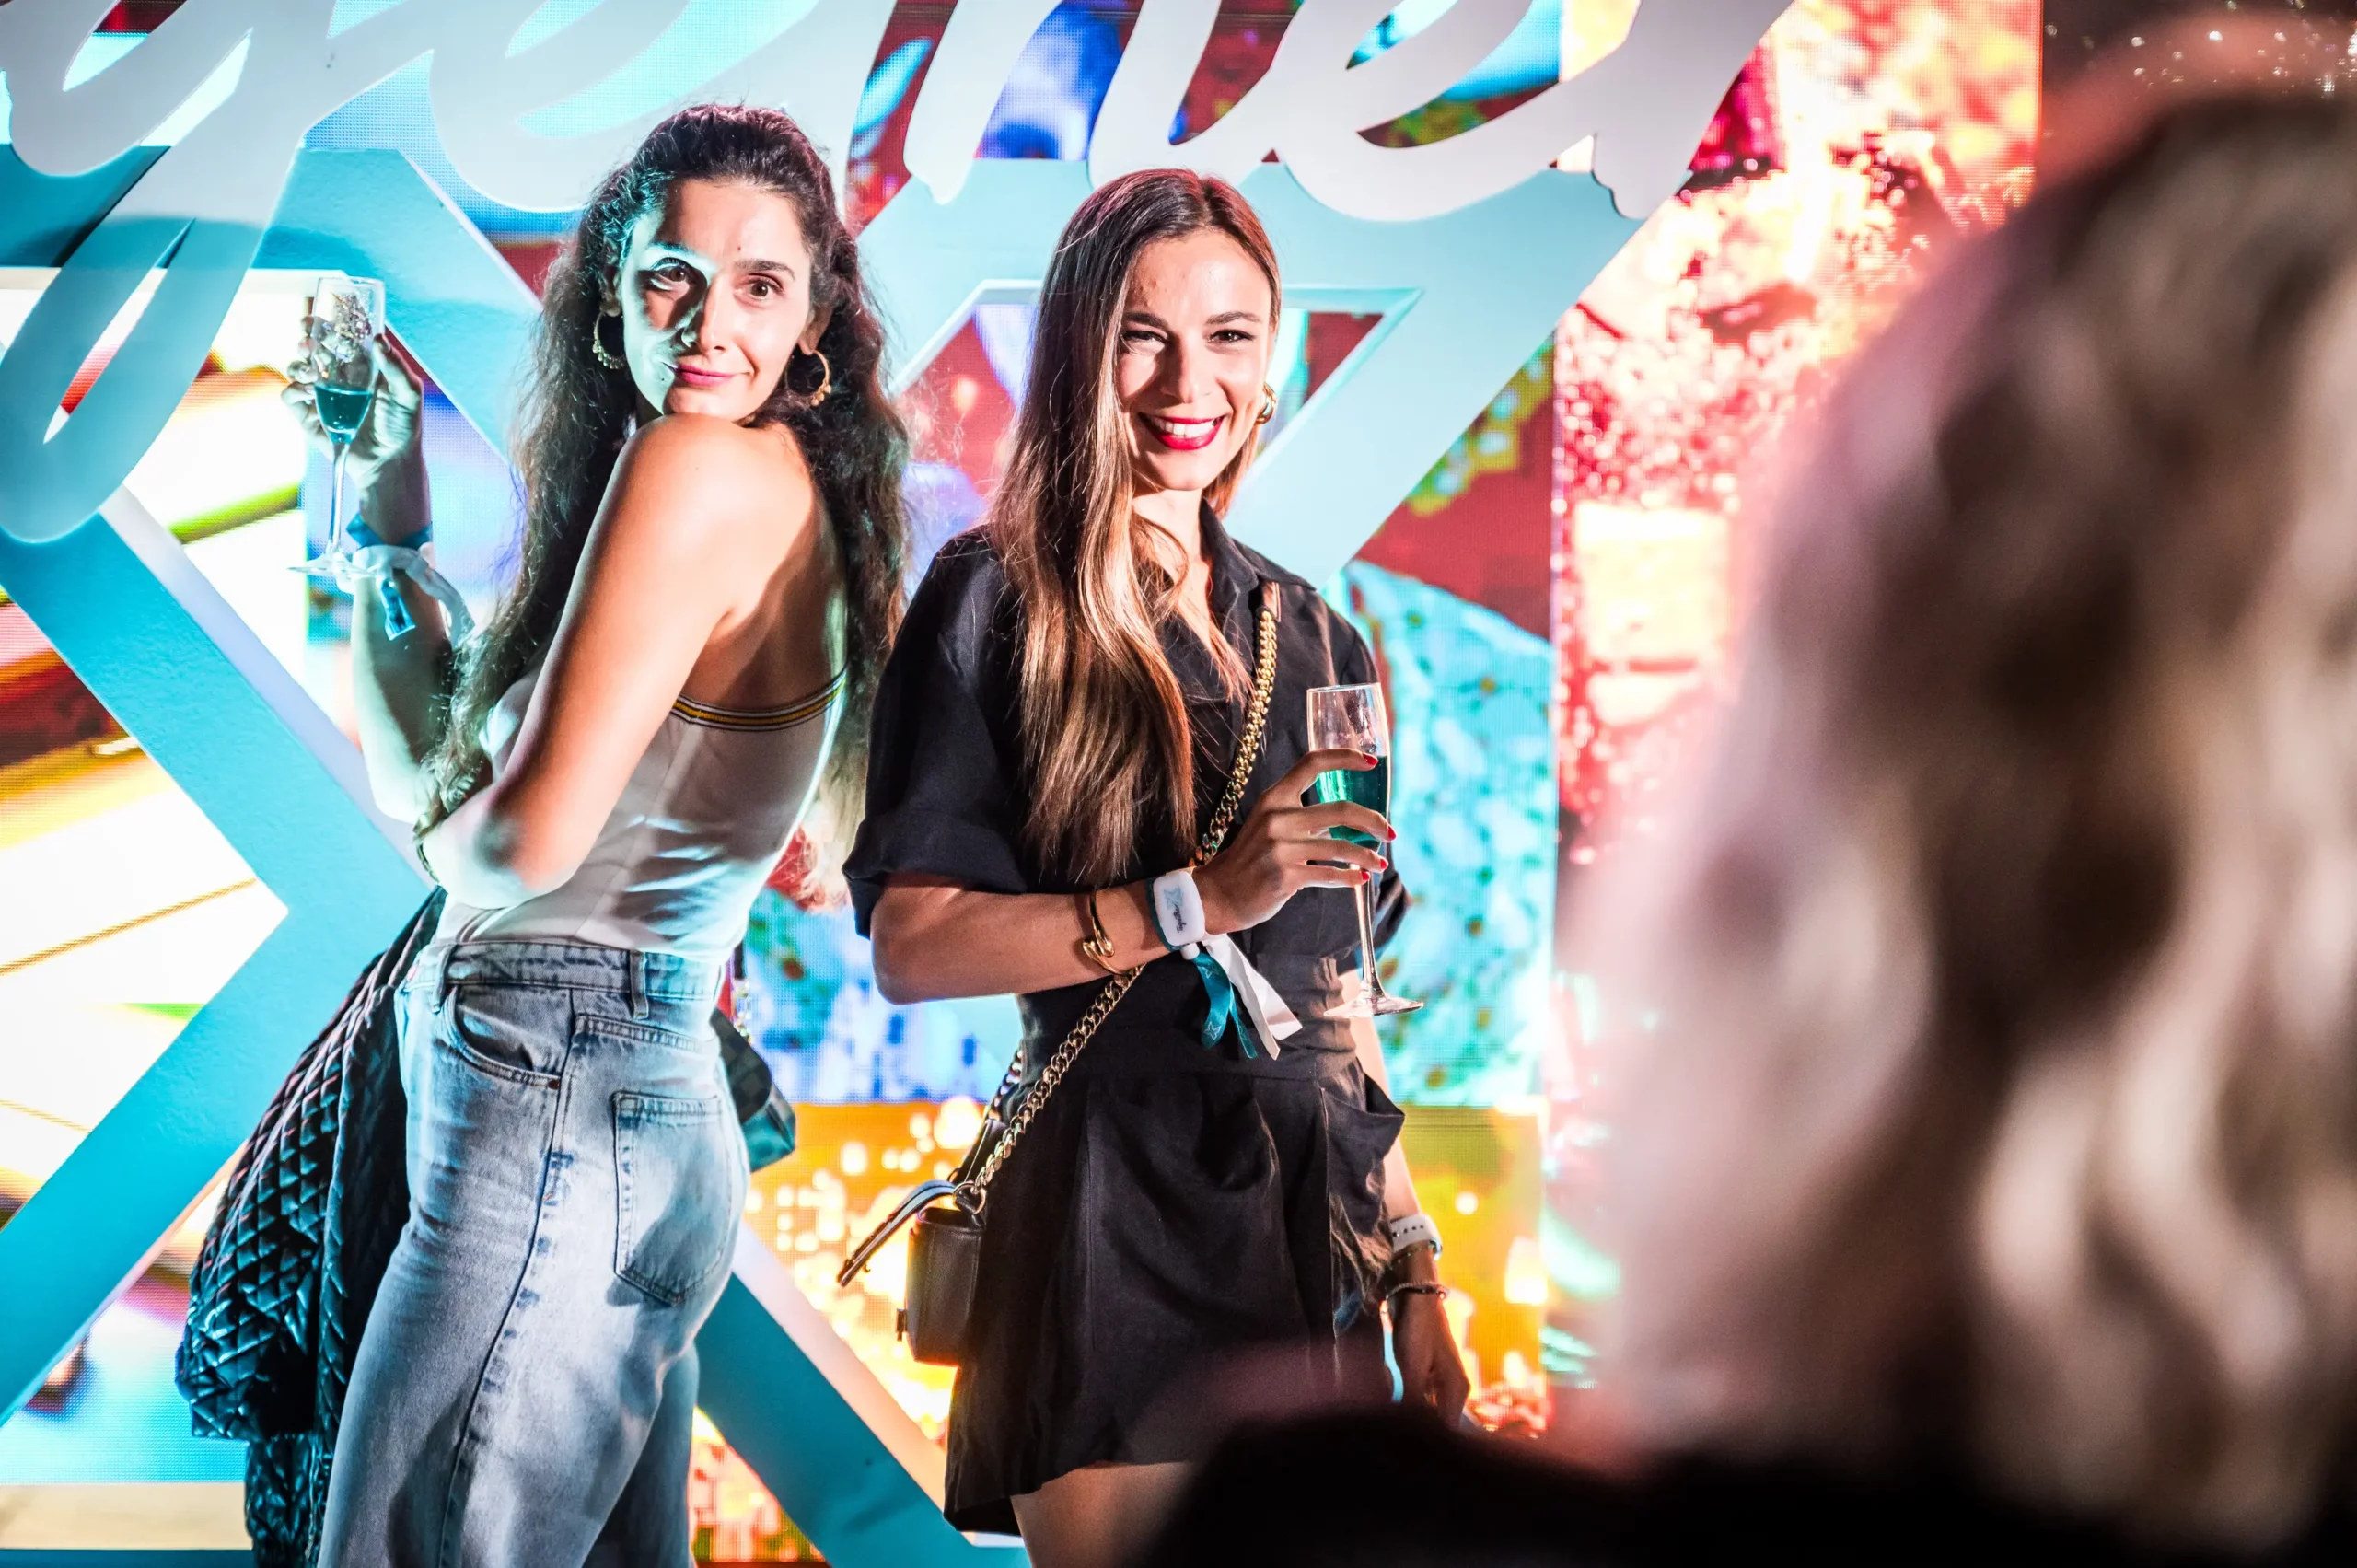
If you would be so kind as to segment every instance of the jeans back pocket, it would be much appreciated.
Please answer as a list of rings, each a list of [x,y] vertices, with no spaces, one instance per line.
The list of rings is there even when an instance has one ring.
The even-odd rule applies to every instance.
[[[686,1098],[618,1091],[612,1096],[618,1210],[616,1273],[665,1306],[678,1306],[693,1296],[727,1256],[737,1217],[736,1172],[718,1136],[727,1130],[722,1097]]]

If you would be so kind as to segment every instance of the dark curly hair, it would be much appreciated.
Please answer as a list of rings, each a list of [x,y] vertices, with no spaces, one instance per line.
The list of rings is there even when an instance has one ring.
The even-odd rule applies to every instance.
[[[900,615],[906,528],[900,486],[907,458],[906,430],[882,388],[883,331],[822,157],[790,117],[770,109],[711,105],[685,109],[655,127],[630,159],[600,183],[548,275],[517,451],[527,503],[517,578],[487,624],[455,658],[439,738],[427,762],[431,792],[419,830],[436,825],[489,779],[482,723],[504,691],[547,653],[620,450],[636,425],[638,401],[633,379],[600,367],[591,351],[604,295],[618,272],[632,227],[684,180],[727,181],[775,192],[795,203],[812,258],[812,309],[832,308],[818,347],[832,371],[832,392],[821,401],[792,389],[785,375],[751,423],[786,427],[798,442],[817,485],[842,572],[847,649],[844,701],[823,793],[833,819],[829,838],[846,842],[864,788],[866,734],[875,685]]]

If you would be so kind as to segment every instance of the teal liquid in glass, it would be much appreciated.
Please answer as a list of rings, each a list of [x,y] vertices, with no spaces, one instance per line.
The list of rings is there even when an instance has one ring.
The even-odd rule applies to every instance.
[[[1317,774],[1313,793],[1318,803],[1353,802],[1366,807],[1379,814],[1387,815],[1388,793],[1388,757],[1380,759],[1373,769],[1362,771],[1340,770]],[[1336,829],[1329,835],[1369,848],[1379,847],[1379,841],[1355,829]]]
[[[373,386],[355,389],[319,383],[313,386],[316,405],[323,426],[331,435],[341,440],[348,440],[355,435],[366,418],[374,395]]]

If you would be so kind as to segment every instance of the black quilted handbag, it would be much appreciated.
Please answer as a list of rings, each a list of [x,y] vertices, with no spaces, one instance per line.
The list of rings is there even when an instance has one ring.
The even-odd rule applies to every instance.
[[[197,1434],[248,1442],[247,1523],[258,1568],[293,1568],[314,1561],[331,1457],[358,1339],[408,1211],[404,1128],[406,1107],[399,1077],[397,993],[417,954],[432,939],[444,900],[438,889],[356,981],[334,1018],[302,1053],[237,1161],[193,1270],[188,1325],[176,1359],[176,1376]]]

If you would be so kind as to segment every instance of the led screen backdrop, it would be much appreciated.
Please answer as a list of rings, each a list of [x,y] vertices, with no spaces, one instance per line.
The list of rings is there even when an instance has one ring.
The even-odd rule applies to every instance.
[[[1771,454],[1816,392],[1955,240],[1995,223],[2029,192],[2038,129],[2042,8],[2033,0],[1991,0],[1969,6],[1799,0],[1775,25],[1730,92],[1683,198],[1659,210],[1562,320],[1553,351],[1552,627],[1560,897],[1570,901],[1617,836],[1648,829],[1647,804],[1689,749],[1695,726],[1733,675],[1727,656],[1763,520],[1750,502],[1774,475]],[[1610,1121],[1610,1085],[1598,1080],[1587,1053],[1620,999],[1601,995],[1570,950],[1558,955],[1561,1030],[1550,1036],[1543,1256],[1550,1288],[1545,1367],[1561,1383],[1592,1379],[1597,1311],[1618,1283],[1613,1263],[1594,1243],[1608,1197],[1595,1168]]]
[[[1997,220],[2026,190],[2037,127],[2040,11],[2034,0],[1800,0],[1751,55],[1693,157],[1686,192],[1653,215],[1553,331],[1536,328],[1478,413],[1327,587],[1376,647],[1395,719],[1398,858],[1417,900],[1385,980],[1431,1005],[1384,1028],[1422,1200],[1448,1228],[1456,1316],[1491,1424],[1526,1429],[1544,1422],[1550,1392],[1592,1377],[1593,1310],[1613,1289],[1590,1164],[1610,1119],[1581,1050],[1606,999],[1556,942],[1557,909],[1666,769],[1719,681],[1755,525],[1744,505],[1783,424],[1946,241]],[[286,906],[13,603],[0,603],[0,1222],[32,1197],[281,923]],[[897,1252],[847,1293],[831,1283],[847,1240],[962,1149],[1015,1042],[1006,1003],[886,1005],[832,880],[793,852],[753,913],[736,988],[738,1014],[802,1109],[803,1150],[756,1180],[746,1220],[806,1299],[928,1438],[939,1436],[949,1375],[913,1364],[890,1333],[903,1261]],[[305,693],[348,732],[347,602],[286,570],[324,540],[325,478],[277,401],[296,334],[304,274],[259,269],[238,294],[187,396],[124,486]],[[189,1264],[209,1211],[202,1200],[0,1434],[0,1487],[154,1482],[192,1502],[176,1544],[235,1543],[238,1449],[192,1438],[168,1375]],[[923,553],[980,517],[1028,362],[1030,309],[1019,299],[984,298],[905,392],[918,448],[908,488]],[[1081,160],[1135,19],[1134,6],[1065,5],[1050,14],[1007,75],[977,148],[991,159]],[[1539,0],[1455,88],[1371,135],[1394,146],[1432,143],[1509,112],[1621,42],[1636,0]],[[529,286],[543,272],[566,215],[505,206],[463,179],[435,134],[425,64],[408,64],[309,130],[308,147],[404,153]],[[482,613],[500,589],[517,514],[514,478],[480,419],[436,387],[426,408],[439,562]],[[952,8],[909,3],[885,22],[845,150],[846,203],[866,222],[907,188],[910,128]],[[532,122],[543,134],[570,134],[651,107],[790,26],[807,7],[752,0],[695,0],[695,28]],[[711,1423],[702,1424],[695,1496],[700,1551],[721,1562],[808,1554],[811,1542]],[[1381,304],[1288,310],[1281,338],[1277,438],[1387,327]],[[1225,5],[1176,118],[1174,138],[1216,123],[1265,73],[1292,6]],[[172,14],[170,0],[120,6],[73,68],[91,78]],[[47,273],[0,269],[0,343],[22,330]],[[1446,6],[1414,4],[1367,35],[1365,57],[1417,34]],[[70,413],[138,319],[134,300],[64,394]],[[517,48],[554,36],[589,6],[554,0],[527,23]],[[204,117],[203,93],[155,135],[168,142]],[[345,0],[338,28],[386,8]]]

